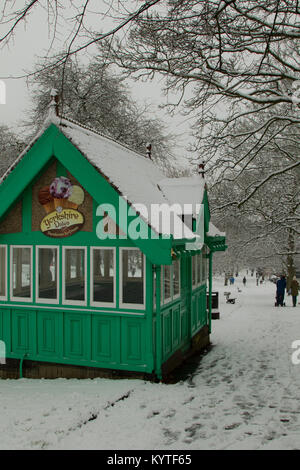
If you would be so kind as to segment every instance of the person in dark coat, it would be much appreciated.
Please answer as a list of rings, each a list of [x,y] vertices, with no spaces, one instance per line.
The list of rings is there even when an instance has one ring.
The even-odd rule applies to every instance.
[[[297,297],[299,293],[299,284],[296,278],[296,276],[294,276],[290,286],[293,303],[293,307],[296,307],[297,299]]]
[[[282,275],[276,284],[276,302],[277,306],[283,306],[284,304],[284,298],[286,286],[286,280],[284,275]]]
[[[246,277],[244,276],[243,281],[244,287],[246,284]]]

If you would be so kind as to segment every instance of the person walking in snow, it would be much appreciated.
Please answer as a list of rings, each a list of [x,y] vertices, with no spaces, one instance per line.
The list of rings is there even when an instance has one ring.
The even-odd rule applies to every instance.
[[[299,293],[299,284],[296,278],[296,276],[294,276],[292,281],[291,282],[290,286],[292,298],[293,303],[293,307],[296,307],[297,299],[297,297]]]
[[[281,275],[279,280],[277,281],[276,286],[276,306],[283,306],[284,304],[284,298],[286,286],[286,280],[284,275]]]
[[[244,287],[246,284],[246,277],[244,276],[243,281]]]

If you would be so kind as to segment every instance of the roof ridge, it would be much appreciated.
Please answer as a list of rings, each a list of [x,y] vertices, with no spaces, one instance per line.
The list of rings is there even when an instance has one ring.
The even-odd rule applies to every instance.
[[[152,161],[153,165],[155,163],[146,156],[148,155],[145,155],[137,151],[132,149],[130,146],[119,141],[113,137],[107,135],[89,126],[84,125],[80,123],[80,122],[66,116],[61,116],[60,119],[60,125],[64,124],[63,123],[62,120],[64,120],[76,125],[81,128],[89,131],[95,134],[112,141],[132,152],[142,157],[148,161]]]

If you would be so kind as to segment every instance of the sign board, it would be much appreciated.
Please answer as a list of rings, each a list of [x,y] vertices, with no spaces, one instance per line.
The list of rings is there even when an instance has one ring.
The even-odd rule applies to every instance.
[[[82,204],[84,200],[84,191],[80,186],[72,185],[69,179],[61,176],[54,179],[51,184],[40,189],[38,196],[39,201],[45,210],[46,214],[42,220],[40,226],[41,231],[47,236],[55,238],[61,238],[71,236],[81,229],[84,223],[84,217],[82,213],[77,210],[78,206]]]

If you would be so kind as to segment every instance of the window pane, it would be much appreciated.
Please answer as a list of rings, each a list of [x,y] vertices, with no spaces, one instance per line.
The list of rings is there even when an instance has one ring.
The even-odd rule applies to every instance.
[[[202,280],[201,276],[202,262],[202,257],[201,253],[195,256],[197,256],[197,283],[200,284]]]
[[[0,296],[4,297],[5,295],[6,297],[6,251],[5,247],[0,247]]]
[[[114,251],[111,249],[93,249],[93,302],[108,302],[113,303],[114,299],[114,278],[115,274],[114,257]]]
[[[85,301],[85,249],[79,249],[67,248],[65,251],[65,299],[68,300],[81,301]]]
[[[165,266],[164,267],[164,297],[165,301],[166,301],[170,300],[171,296],[171,266],[167,265]]]
[[[180,262],[179,260],[175,260],[173,264],[173,294],[174,296],[179,295],[180,291]]]
[[[122,285],[123,303],[138,304],[144,304],[144,258],[142,253],[138,249],[130,250],[122,250],[122,266],[123,270],[122,275]]]
[[[31,298],[31,248],[13,248],[13,258],[12,262],[13,276],[13,296],[23,298]]]
[[[38,283],[38,297],[41,299],[58,299],[57,280],[57,248],[38,248],[38,254],[39,272],[38,274],[39,278]]]
[[[193,255],[195,256],[192,256],[192,285],[195,286],[197,281],[196,280],[196,267],[197,267],[196,265],[197,255]]]

